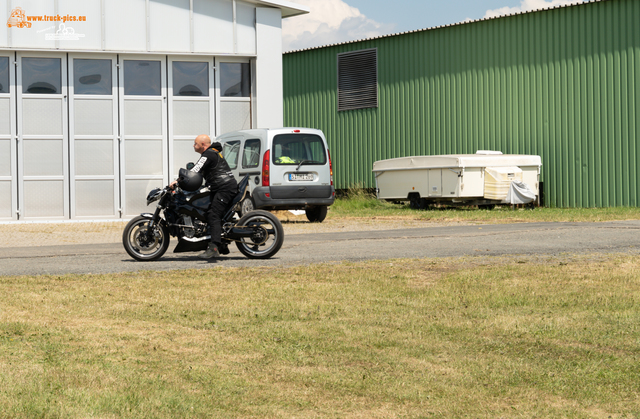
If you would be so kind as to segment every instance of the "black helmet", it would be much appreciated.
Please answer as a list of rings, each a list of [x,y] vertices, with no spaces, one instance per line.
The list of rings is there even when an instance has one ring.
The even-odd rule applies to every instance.
[[[183,190],[191,192],[195,191],[200,188],[203,182],[203,178],[201,174],[188,170],[184,168],[180,168],[179,173],[178,184]]]

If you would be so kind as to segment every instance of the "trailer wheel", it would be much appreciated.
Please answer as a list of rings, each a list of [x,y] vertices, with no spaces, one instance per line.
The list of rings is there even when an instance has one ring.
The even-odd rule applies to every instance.
[[[409,198],[410,206],[411,209],[417,210],[421,209],[421,199],[419,195],[420,194],[410,194]]]
[[[420,209],[424,210],[428,210],[431,209],[431,205],[430,201],[425,198],[422,198],[420,201]]]
[[[410,206],[412,209],[421,210],[425,210],[429,209],[430,203],[426,198],[420,198],[419,194],[412,194],[410,197]]]
[[[486,204],[484,205],[478,205],[478,209],[489,210],[493,210],[495,208],[495,204]]]

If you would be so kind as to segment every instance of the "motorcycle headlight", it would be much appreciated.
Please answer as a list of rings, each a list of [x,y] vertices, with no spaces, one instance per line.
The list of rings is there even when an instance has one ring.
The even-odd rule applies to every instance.
[[[159,200],[162,194],[162,190],[160,188],[156,188],[149,192],[148,196],[147,197],[147,205],[148,205],[155,201]]]

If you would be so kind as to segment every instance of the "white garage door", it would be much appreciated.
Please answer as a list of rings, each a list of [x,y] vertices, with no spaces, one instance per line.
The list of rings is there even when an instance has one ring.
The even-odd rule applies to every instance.
[[[170,171],[172,178],[176,177],[179,169],[186,166],[186,162],[195,162],[200,156],[194,152],[193,145],[194,139],[197,135],[206,134],[213,138],[215,134],[214,101],[213,58],[174,57],[169,59],[168,69],[169,73],[169,152],[172,157]]]
[[[20,219],[62,219],[69,218],[69,206],[67,110],[66,54],[28,53],[18,53],[17,85],[22,88],[17,90],[18,142],[18,178]]]
[[[132,56],[122,56],[119,70],[120,78],[120,110],[121,132],[121,178],[123,182],[123,191],[122,198],[124,214],[128,216],[134,216],[144,212],[149,212],[146,205],[146,196],[151,189],[164,186],[169,180],[165,162],[168,162],[167,151],[166,57]]]
[[[76,219],[89,218],[119,218],[119,153],[117,113],[118,108],[117,93],[117,57],[106,55],[92,56],[83,54],[69,57],[70,113],[69,121],[71,162],[70,166],[71,186],[71,217]]]
[[[218,80],[220,102],[219,111],[219,118],[221,122],[220,131],[221,134],[238,130],[250,129],[252,120],[251,107],[251,92],[252,88],[251,75],[251,66],[249,62],[229,62],[225,60],[217,62],[219,79]]]
[[[0,220],[12,220],[17,219],[17,171],[15,157],[17,152],[15,94],[16,93],[13,66],[15,54],[0,53]]]

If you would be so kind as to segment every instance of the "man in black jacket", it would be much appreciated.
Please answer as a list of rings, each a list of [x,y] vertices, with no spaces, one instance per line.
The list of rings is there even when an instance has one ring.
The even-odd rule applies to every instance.
[[[211,138],[207,135],[203,134],[196,137],[193,147],[201,156],[191,171],[202,174],[205,180],[205,184],[210,188],[211,203],[207,214],[211,237],[211,242],[205,252],[201,253],[198,257],[205,259],[220,257],[220,249],[225,253],[229,253],[227,249],[221,249],[221,236],[222,229],[221,218],[227,210],[230,203],[236,195],[238,191],[238,185],[233,175],[229,166],[221,154],[222,148],[221,144],[217,142],[211,144]],[[176,182],[171,184],[174,186]]]

